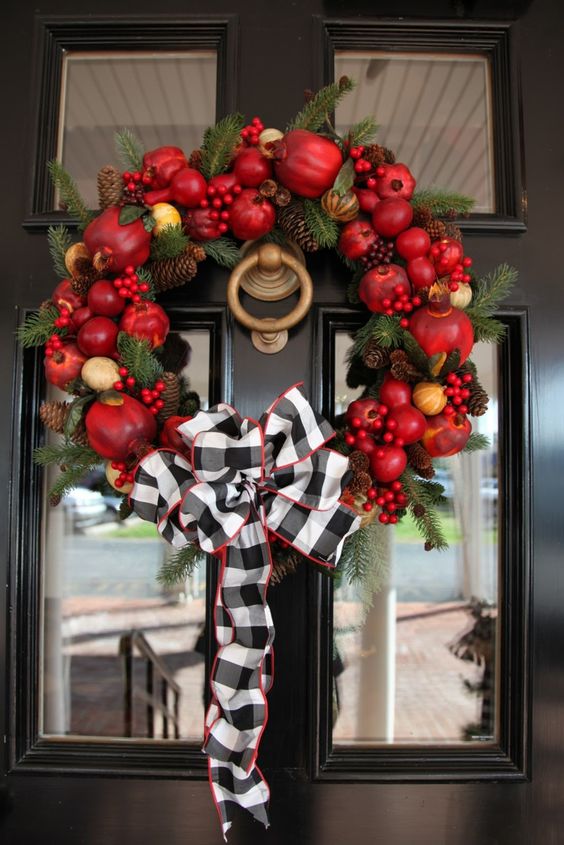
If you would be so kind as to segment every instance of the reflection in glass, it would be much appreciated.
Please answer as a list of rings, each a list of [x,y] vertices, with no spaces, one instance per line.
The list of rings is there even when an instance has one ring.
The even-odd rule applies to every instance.
[[[335,79],[345,74],[359,81],[357,89],[337,107],[337,129],[345,129],[368,114],[374,115],[380,127],[376,141],[395,152],[399,161],[406,163],[417,178],[419,187],[445,187],[472,197],[476,200],[474,212],[495,212],[493,176],[492,125],[490,70],[487,58],[478,55],[429,53],[355,52],[343,51],[337,53],[335,61]]]
[[[179,146],[188,154],[200,145],[203,132],[215,119],[217,58],[215,52],[205,51],[176,53],[104,52],[99,53],[71,52],[65,54],[63,66],[62,96],[57,157],[74,177],[87,204],[97,208],[96,170],[106,164],[115,162],[114,133],[126,127],[134,131],[147,151],[165,145]]]
[[[204,635],[205,617],[205,565],[201,565],[185,583],[171,590],[160,586],[155,577],[171,548],[157,535],[156,527],[133,516],[122,522],[117,513],[121,499],[104,481],[102,468],[89,473],[78,487],[55,508],[45,507],[43,522],[44,540],[43,575],[43,734],[56,735],[163,737],[164,723],[161,710],[148,707],[147,683],[152,677],[154,702],[164,704],[163,677],[168,678],[167,710],[174,715],[174,685],[179,685],[178,732],[180,738],[201,741],[205,674]],[[186,371],[191,389],[199,392],[203,407],[208,407],[209,391],[210,332],[196,329],[182,334],[192,347]],[[132,707],[129,716],[123,699],[126,693],[126,639],[135,633],[131,664]],[[155,654],[151,678],[147,674],[146,650]],[[168,720],[168,737],[175,737],[173,719]]]
[[[472,353],[483,383],[491,398],[488,414],[472,421],[473,429],[489,436],[491,447],[487,451],[463,454],[437,462],[436,479],[444,485],[447,503],[440,510],[449,546],[447,552],[426,551],[414,524],[407,517],[397,527],[377,526],[386,547],[390,573],[368,609],[358,591],[344,584],[334,592],[334,632],[333,741],[337,744],[488,742],[496,739],[496,632],[498,628],[498,477],[497,458],[498,420],[497,353],[494,345],[477,344]],[[335,334],[335,417],[360,393],[347,388],[345,356],[351,339],[344,333]]]

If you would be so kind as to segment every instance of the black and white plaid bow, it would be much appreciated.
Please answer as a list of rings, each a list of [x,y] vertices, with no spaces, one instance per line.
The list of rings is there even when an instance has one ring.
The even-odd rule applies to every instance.
[[[266,695],[272,684],[272,645],[274,630],[265,595],[272,568],[267,529],[311,559],[332,568],[337,563],[345,538],[359,527],[356,513],[339,501],[348,477],[348,459],[341,454],[321,447],[335,434],[329,423],[312,409],[298,384],[279,397],[259,421],[240,417],[231,406],[221,404],[178,427],[191,459],[171,450],[152,451],[139,464],[129,502],[140,517],[156,523],[162,536],[177,549],[196,541],[203,551],[220,556],[221,568],[215,604],[215,621],[218,649],[211,675],[212,700],[206,716],[204,750],[207,754],[211,787],[225,837],[236,804],[246,808],[268,827],[268,787],[255,761],[267,717]]]

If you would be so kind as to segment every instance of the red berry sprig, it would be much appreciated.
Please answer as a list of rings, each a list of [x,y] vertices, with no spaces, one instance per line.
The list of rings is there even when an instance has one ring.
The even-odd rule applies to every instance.
[[[372,164],[367,159],[363,158],[365,148],[361,144],[360,146],[352,147],[349,154],[351,158],[355,161],[354,168],[355,172],[359,175],[368,173],[373,170]]]
[[[45,356],[49,358],[54,356],[55,352],[59,351],[63,348],[64,344],[60,336],[56,334],[52,334],[49,339],[45,345]]]
[[[131,299],[133,303],[140,303],[142,298],[141,294],[149,292],[149,284],[145,282],[140,281],[135,269],[132,265],[128,265],[124,271],[124,275],[116,278],[113,283],[118,292],[119,296],[125,299]]]
[[[462,261],[462,263],[457,264],[451,272],[449,276],[449,281],[448,286],[451,291],[457,291],[459,288],[459,283],[470,283],[473,277],[467,271],[472,265],[472,259],[466,255]]]
[[[129,375],[128,367],[122,366],[119,370],[120,379],[115,382],[113,386],[116,391],[120,392],[127,391],[138,399],[155,415],[164,407],[165,403],[161,396],[166,386],[163,381],[157,380],[152,388],[144,387],[137,391],[136,379]]]
[[[408,329],[409,321],[406,315],[410,314],[414,309],[421,306],[422,302],[421,298],[417,295],[411,296],[406,285],[400,283],[394,287],[394,299],[386,298],[381,302],[385,310],[385,314],[389,316],[400,316],[400,326]]]
[[[268,540],[271,545],[277,544],[283,549],[288,549],[290,545],[289,542],[279,537],[272,531],[268,531]]]
[[[138,171],[131,172],[127,171],[122,174],[124,185],[121,203],[122,206],[126,204],[144,204],[144,187],[151,184],[151,176],[147,173],[142,173]]]
[[[403,489],[403,485],[399,480],[395,480],[387,487],[370,487],[367,492],[367,500],[363,505],[363,509],[368,512],[372,511],[375,505],[381,509],[378,519],[383,524],[396,524],[400,517],[396,511],[405,509],[408,502],[408,498]]]
[[[113,482],[114,486],[119,489],[123,487],[127,483],[132,484],[134,481],[134,473],[128,470],[126,463],[113,461],[111,464],[112,469],[120,472]]]
[[[241,132],[241,136],[244,142],[251,146],[256,146],[259,142],[259,138],[260,134],[265,128],[263,123],[259,117],[253,117],[251,123],[244,127]]]
[[[68,328],[71,323],[71,313],[69,309],[65,307],[61,307],[59,311],[59,316],[55,319],[53,324],[57,328]]]
[[[218,227],[220,233],[225,233],[229,229],[230,211],[230,207],[233,203],[236,196],[240,194],[242,190],[242,186],[236,182],[230,190],[225,184],[212,185],[208,185],[207,192],[207,198],[200,201],[200,207],[207,208],[211,206],[211,210],[209,215],[212,220],[220,221]]]
[[[444,393],[447,397],[447,403],[443,410],[444,416],[450,416],[456,413],[463,414],[468,414],[468,407],[465,403],[470,398],[471,392],[468,386],[473,379],[471,373],[466,373],[461,377],[457,375],[453,372],[448,374],[446,378],[447,386]]]

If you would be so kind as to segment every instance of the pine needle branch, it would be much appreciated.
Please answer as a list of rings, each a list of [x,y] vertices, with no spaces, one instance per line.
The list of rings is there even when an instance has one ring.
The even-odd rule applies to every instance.
[[[448,544],[444,535],[441,523],[441,519],[436,509],[436,504],[440,503],[443,490],[442,485],[435,482],[429,482],[417,477],[412,470],[407,468],[400,478],[409,501],[409,510],[420,533],[429,547],[442,551],[448,549]]]
[[[55,333],[62,336],[66,334],[66,329],[60,329],[54,326],[54,321],[59,315],[58,309],[53,305],[48,305],[40,308],[40,310],[28,316],[25,321],[16,331],[16,336],[21,345],[25,348],[44,345],[52,334]]]
[[[480,433],[474,432],[470,436],[463,450],[464,453],[472,453],[478,451],[485,450],[490,447],[490,441],[488,437]]]
[[[175,258],[182,254],[185,250],[189,243],[189,237],[184,233],[181,223],[176,224],[167,224],[158,235],[151,240],[151,260],[156,261]]]
[[[311,234],[320,247],[325,248],[335,248],[338,242],[339,236],[339,227],[336,221],[331,218],[327,214],[321,207],[320,203],[305,198],[304,203],[304,217],[306,225]]]
[[[365,324],[355,333],[353,344],[348,353],[347,359],[350,363],[353,357],[361,356],[366,344],[373,339],[381,346],[385,348],[396,348],[402,345],[404,337],[404,331],[401,327],[397,318],[379,314],[373,314]]]
[[[85,474],[93,468],[101,463],[100,455],[96,455],[96,460],[86,465],[77,464],[73,466],[64,465],[66,469],[62,470],[49,490],[49,498],[53,503],[64,497],[79,485]]]
[[[220,266],[228,269],[232,269],[240,262],[240,251],[235,241],[227,237],[221,237],[216,239],[204,242],[202,245],[207,256],[213,260]]]
[[[66,226],[61,225],[57,226],[49,226],[47,233],[50,254],[53,262],[54,273],[61,278],[65,278],[68,274],[65,262],[65,255],[72,242],[72,238]]]
[[[163,374],[163,368],[154,354],[148,341],[144,339],[135,338],[125,332],[119,332],[117,344],[121,365],[128,368],[129,374],[135,378],[138,386],[152,388],[154,384]]]
[[[125,127],[121,132],[116,132],[114,137],[117,154],[123,166],[127,169],[135,171],[142,171],[143,167],[143,158],[144,152],[142,144],[132,131]]]
[[[372,605],[373,595],[380,591],[388,576],[390,565],[389,545],[385,527],[379,523],[373,523],[367,526],[359,528],[344,544],[342,554],[337,566],[337,577],[345,578],[348,583],[359,588],[364,614]]]
[[[230,163],[234,150],[240,139],[240,134],[244,125],[244,117],[239,113],[235,113],[225,117],[214,126],[210,127],[205,131],[201,150],[202,154],[200,169],[203,175],[208,179],[225,171]]]
[[[516,269],[506,264],[501,264],[486,276],[477,281],[474,287],[472,303],[466,310],[469,317],[477,316],[492,317],[501,303],[509,294],[515,285],[519,274]]]
[[[148,300],[155,301],[156,297],[156,293],[154,285],[154,281],[150,271],[146,266],[141,266],[136,268],[136,272],[139,282],[149,285],[149,290],[143,294],[143,298]]]
[[[79,228],[84,229],[94,218],[94,213],[88,209],[82,197],[74,180],[64,168],[60,162],[54,159],[47,163],[48,170],[52,181],[55,187],[59,192],[69,214],[73,217],[78,219],[79,223]]]
[[[206,556],[199,547],[191,544],[178,551],[162,565],[157,575],[158,582],[165,586],[171,587],[183,582],[193,573],[199,564]]]
[[[498,320],[490,317],[485,317],[481,315],[469,313],[468,315],[471,320],[473,326],[475,342],[482,342],[498,344],[502,342],[506,335],[506,326]]]
[[[343,77],[339,82],[331,84],[319,90],[288,125],[287,131],[294,129],[305,129],[314,132],[322,128],[332,114],[341,100],[355,88],[355,82],[347,77]]]
[[[411,203],[414,208],[427,207],[434,216],[441,217],[454,215],[461,216],[465,216],[470,213],[475,203],[474,199],[456,192],[448,191],[438,188],[423,188],[414,192]]]
[[[379,127],[375,120],[372,116],[365,116],[362,120],[350,127],[348,134],[348,139],[350,147],[365,145],[373,141],[377,133]]]
[[[82,467],[84,471],[90,467],[98,464],[102,461],[100,457],[92,448],[73,443],[69,440],[66,440],[61,443],[47,445],[35,449],[34,454],[34,462],[39,465],[44,466],[49,466],[65,464],[73,464]]]

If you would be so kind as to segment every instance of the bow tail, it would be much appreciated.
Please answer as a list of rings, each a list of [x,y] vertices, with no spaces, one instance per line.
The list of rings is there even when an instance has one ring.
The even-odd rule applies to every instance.
[[[268,715],[266,695],[272,684],[272,644],[274,633],[271,614],[266,602],[266,593],[272,565],[264,527],[264,518],[252,504],[249,518],[235,539],[221,551],[222,562],[214,608],[215,627],[218,650],[211,674],[212,699],[206,718],[204,749],[208,756],[209,777],[215,803],[225,835],[230,826],[234,805],[244,807],[258,820],[268,826],[269,788],[256,764],[258,748]]]

